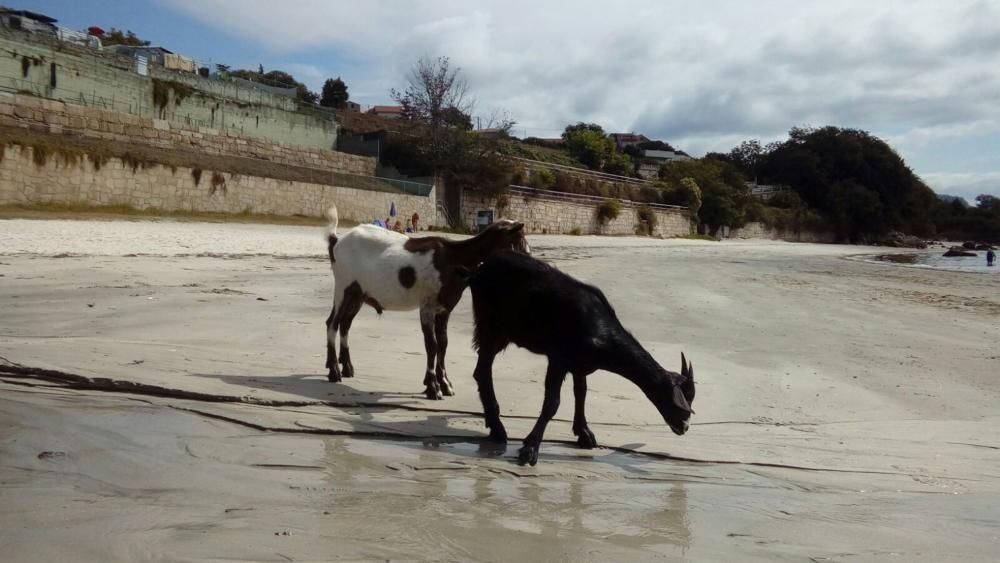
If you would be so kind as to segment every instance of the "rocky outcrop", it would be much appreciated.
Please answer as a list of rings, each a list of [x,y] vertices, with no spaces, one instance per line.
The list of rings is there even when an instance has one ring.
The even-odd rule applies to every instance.
[[[972,257],[977,256],[977,253],[972,251],[968,250],[962,246],[952,246],[948,251],[943,254],[944,257]]]
[[[907,235],[898,231],[891,231],[881,242],[882,245],[892,247],[925,249],[927,246],[927,242],[917,236]]]
[[[995,250],[995,247],[989,244],[985,243],[971,241],[967,241],[963,243],[962,247],[967,250],[975,250],[980,251]]]

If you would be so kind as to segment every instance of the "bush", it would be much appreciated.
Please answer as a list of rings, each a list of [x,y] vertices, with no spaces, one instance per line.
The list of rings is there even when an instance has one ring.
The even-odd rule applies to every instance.
[[[562,172],[555,172],[552,190],[570,193],[578,193],[578,180],[570,174]]]
[[[579,236],[583,233],[579,227],[575,227],[569,231],[568,234],[571,235],[575,236]]]
[[[652,235],[655,231],[657,224],[657,217],[653,209],[647,205],[641,205],[636,212],[639,224],[637,228],[637,234],[641,234]]]
[[[541,168],[534,171],[533,172],[529,183],[530,187],[537,189],[548,189],[555,183],[556,178],[552,171],[546,168]]]
[[[618,217],[622,209],[622,204],[620,200],[616,199],[609,199],[601,203],[597,208],[597,219],[601,225],[605,225]]]

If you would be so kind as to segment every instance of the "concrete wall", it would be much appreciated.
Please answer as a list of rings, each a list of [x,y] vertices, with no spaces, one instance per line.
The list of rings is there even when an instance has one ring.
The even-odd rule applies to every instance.
[[[112,158],[98,169],[86,158],[70,163],[51,155],[41,167],[33,162],[31,148],[10,144],[4,149],[0,166],[0,204],[69,203],[92,205],[124,205],[140,208],[238,213],[246,211],[263,214],[321,216],[332,203],[336,203],[342,219],[364,222],[387,215],[391,202],[404,217],[418,211],[426,224],[434,215],[434,192],[429,198],[332,186],[222,173],[223,184],[213,184],[213,172],[205,169],[197,182],[191,168],[154,165],[134,170],[119,159]]]
[[[791,242],[833,243],[836,239],[833,233],[804,231],[798,233],[770,228],[759,222],[750,222],[743,227],[732,229],[724,229],[720,238],[737,239],[756,239],[783,240]]]
[[[363,175],[375,175],[376,159],[323,149],[302,147],[240,135],[238,132],[191,126],[158,119],[146,118],[125,113],[81,106],[27,95],[0,92],[0,124],[19,126],[23,125],[47,127],[52,133],[69,133],[130,143],[139,143],[167,148],[186,148],[226,156],[240,156],[274,161],[282,163]]]
[[[133,70],[134,62],[130,59],[72,44],[0,29],[0,89],[12,92],[20,91],[80,105],[109,109],[142,117],[165,119],[172,123],[236,132],[240,135],[306,147],[334,149],[338,127],[332,113],[318,110],[299,110],[294,99],[230,82],[204,79],[193,74],[172,71],[150,66],[151,76],[141,76]],[[161,108],[153,100],[153,78],[176,81],[197,89],[179,102],[171,89],[168,94],[168,103]],[[55,86],[51,85],[54,64]]]
[[[497,219],[501,217],[524,222],[529,233],[567,234],[577,228],[581,234],[635,235],[639,221],[634,207],[624,207],[618,217],[602,227],[596,219],[597,206],[592,204],[550,200],[513,194],[507,197],[507,204],[500,210],[495,199],[482,196],[473,192],[464,192],[462,203],[462,214],[466,225],[472,227],[476,226],[476,215],[478,211],[492,209]],[[653,234],[657,236],[670,237],[688,235],[692,230],[687,210],[662,210],[656,209],[657,225]]]

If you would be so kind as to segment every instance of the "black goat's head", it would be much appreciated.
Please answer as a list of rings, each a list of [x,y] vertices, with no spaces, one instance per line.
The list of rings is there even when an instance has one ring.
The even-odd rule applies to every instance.
[[[675,434],[682,435],[688,430],[690,416],[695,413],[692,407],[695,394],[695,386],[693,368],[682,352],[682,368],[680,374],[664,369],[666,377],[662,381],[656,397],[650,397],[668,425]]]
[[[524,224],[507,219],[500,219],[489,226],[486,232],[491,232],[496,242],[494,246],[495,250],[504,250],[508,249],[520,252],[524,254],[530,254],[530,249],[524,233]]]

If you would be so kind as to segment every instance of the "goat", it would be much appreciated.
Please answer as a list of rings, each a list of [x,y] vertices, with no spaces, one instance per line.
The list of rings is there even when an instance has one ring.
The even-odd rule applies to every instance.
[[[499,249],[514,249],[527,253],[530,249],[523,233],[524,224],[502,219],[492,224],[477,236],[458,242],[435,236],[413,238],[372,225],[360,225],[337,238],[338,213],[335,206],[328,210],[328,252],[335,280],[333,307],[326,321],[328,381],[339,382],[343,377],[352,378],[355,372],[350,354],[348,335],[353,320],[365,303],[381,314],[385,310],[405,311],[419,308],[427,359],[424,382],[427,399],[442,399],[444,395],[454,395],[454,390],[446,372],[447,326],[450,314],[459,301],[466,286],[464,278],[457,275],[457,268],[471,269]],[[338,329],[340,333],[340,351],[339,366],[335,346]]]
[[[519,450],[518,463],[535,465],[545,428],[558,409],[562,384],[567,373],[573,376],[575,407],[573,430],[581,447],[596,448],[596,438],[589,428],[584,411],[587,388],[586,376],[599,369],[619,374],[636,384],[650,400],[675,434],[682,435],[688,430],[695,390],[693,367],[682,354],[681,374],[663,368],[620,323],[611,305],[599,289],[579,281],[532,257],[507,251],[489,257],[476,271],[464,272],[471,288],[475,324],[473,345],[479,352],[474,374],[491,439],[505,444],[507,436],[499,415],[499,407],[492,382],[492,367],[495,356],[511,343],[548,358],[543,406],[539,418]]]

